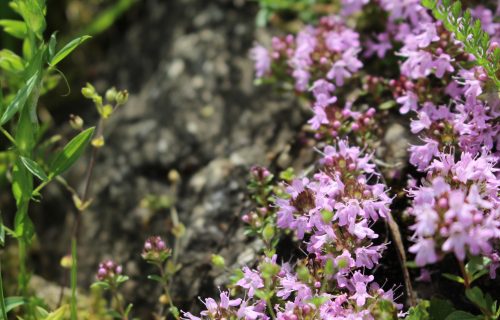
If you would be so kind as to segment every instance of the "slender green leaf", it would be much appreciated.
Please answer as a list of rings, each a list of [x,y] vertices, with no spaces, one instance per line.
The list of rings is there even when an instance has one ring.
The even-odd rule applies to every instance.
[[[39,164],[32,160],[28,158],[24,157],[21,156],[21,161],[28,170],[35,176],[41,180],[45,182],[49,180],[46,174],[43,169]]]
[[[71,167],[82,154],[90,141],[94,131],[94,128],[92,127],[80,133],[69,142],[57,155],[50,166],[49,174],[49,178],[52,178],[64,172]]]
[[[15,97],[11,103],[7,107],[0,119],[0,126],[4,125],[8,121],[24,106],[29,96],[33,90],[37,82],[39,74],[36,72],[17,93]]]
[[[5,32],[14,37],[19,39],[23,39],[27,37],[27,27],[24,21],[3,19],[1,20],[0,21],[0,26],[2,26]]]
[[[67,44],[58,52],[57,52],[51,60],[49,64],[52,66],[54,66],[62,60],[67,56],[80,45],[85,41],[90,38],[92,37],[86,35],[85,36],[79,37],[71,41]]]
[[[49,60],[53,59],[55,52],[57,41],[56,37],[57,31],[51,35],[49,42],[48,50],[49,56]]]
[[[22,298],[24,297],[20,297],[14,296],[16,297],[7,297],[5,300],[5,312],[7,313],[20,306],[24,304],[25,302],[26,301]],[[0,314],[0,319],[4,319],[3,315]]]
[[[64,319],[68,309],[68,305],[63,305],[63,306],[53,312],[52,312],[43,320],[60,320]]]
[[[455,275],[447,273],[443,273],[443,277],[447,278],[448,279],[456,282],[459,283],[463,284],[464,283],[464,279],[462,277]]]
[[[148,275],[147,278],[151,280],[156,281],[160,283],[163,283],[164,282],[163,278],[159,277],[161,276],[155,275]]]
[[[91,286],[91,288],[96,288],[96,287],[105,289],[109,289],[110,287],[110,286],[107,282],[101,281],[96,281],[98,282],[94,282]]]
[[[2,216],[2,215],[0,210],[0,246],[2,246],[2,248],[5,244],[5,228],[4,228]]]

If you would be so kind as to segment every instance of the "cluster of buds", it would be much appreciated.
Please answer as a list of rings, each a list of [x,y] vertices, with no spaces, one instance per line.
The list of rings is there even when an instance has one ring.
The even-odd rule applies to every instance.
[[[242,216],[242,220],[246,223],[255,228],[259,228],[262,227],[264,221],[272,212],[272,208],[269,206],[272,204],[273,186],[272,182],[274,177],[267,168],[259,166],[255,166],[250,169],[250,177],[248,187],[251,197],[257,206],[257,209]]]
[[[171,256],[171,249],[167,247],[164,241],[161,237],[157,236],[152,236],[146,240],[143,248],[142,257],[145,260],[152,263],[162,263]]]
[[[82,90],[82,95],[86,98],[92,100],[102,120],[108,119],[117,108],[121,105],[125,104],[128,99],[128,91],[126,90],[117,91],[115,87],[108,89],[105,94],[105,98],[102,97],[91,84],[87,83],[85,87]],[[104,138],[102,133],[98,133],[91,141],[92,146],[96,148],[100,148],[104,146],[105,142]]]
[[[122,266],[118,264],[111,260],[107,260],[100,263],[99,266],[96,277],[99,281],[113,282],[117,277],[121,275],[122,271]]]

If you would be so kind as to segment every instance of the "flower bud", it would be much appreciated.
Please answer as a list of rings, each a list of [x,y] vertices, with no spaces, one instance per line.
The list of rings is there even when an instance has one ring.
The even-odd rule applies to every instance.
[[[93,147],[98,148],[100,148],[104,146],[105,145],[105,141],[103,136],[101,134],[100,136],[93,139],[92,139],[91,143]]]
[[[107,260],[100,263],[98,269],[96,276],[96,278],[100,281],[113,281],[116,277],[122,273],[122,267],[111,260]]]
[[[113,88],[108,89],[105,94],[105,97],[108,102],[114,102],[116,98],[118,92],[117,91],[115,87],[111,87]]]
[[[119,91],[116,96],[116,101],[118,105],[122,105],[126,103],[128,100],[128,96],[129,94],[127,90],[121,90],[123,91]]]
[[[96,93],[95,88],[89,83],[87,83],[85,87],[81,89],[82,94],[85,98],[92,99]]]
[[[61,266],[66,269],[70,269],[72,266],[72,259],[71,255],[66,255],[62,257],[60,263]]]
[[[171,249],[168,248],[162,238],[158,236],[154,236],[147,239],[144,244],[143,251],[141,255],[143,259],[153,263],[161,263],[165,261],[171,254]]]
[[[214,254],[212,254],[211,258],[211,262],[213,266],[220,268],[224,268],[225,266],[225,260],[222,256]]]
[[[69,122],[71,127],[76,130],[81,130],[83,126],[84,122],[82,118],[76,115],[72,114],[71,113]]]

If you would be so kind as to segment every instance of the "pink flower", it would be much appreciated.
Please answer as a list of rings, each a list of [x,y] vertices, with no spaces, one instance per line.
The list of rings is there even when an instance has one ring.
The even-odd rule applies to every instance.
[[[250,54],[251,58],[253,59],[255,63],[256,77],[260,78],[264,76],[270,71],[271,67],[271,59],[269,53],[266,48],[265,48],[261,45],[257,44],[251,49]]]
[[[254,296],[255,290],[264,287],[264,284],[262,279],[257,271],[252,270],[247,267],[243,267],[244,277],[237,282],[236,285],[237,285],[244,288],[248,290],[248,295],[250,298]]]

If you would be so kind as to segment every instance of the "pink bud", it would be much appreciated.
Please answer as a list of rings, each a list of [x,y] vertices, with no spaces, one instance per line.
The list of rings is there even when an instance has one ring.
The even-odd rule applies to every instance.
[[[366,113],[368,115],[366,116],[373,117],[376,112],[375,108],[372,107],[368,109]]]
[[[448,207],[448,200],[445,198],[440,198],[438,202],[438,206],[443,209]]]
[[[244,214],[241,219],[242,219],[243,222],[248,223],[250,222],[250,218],[248,214]]]

